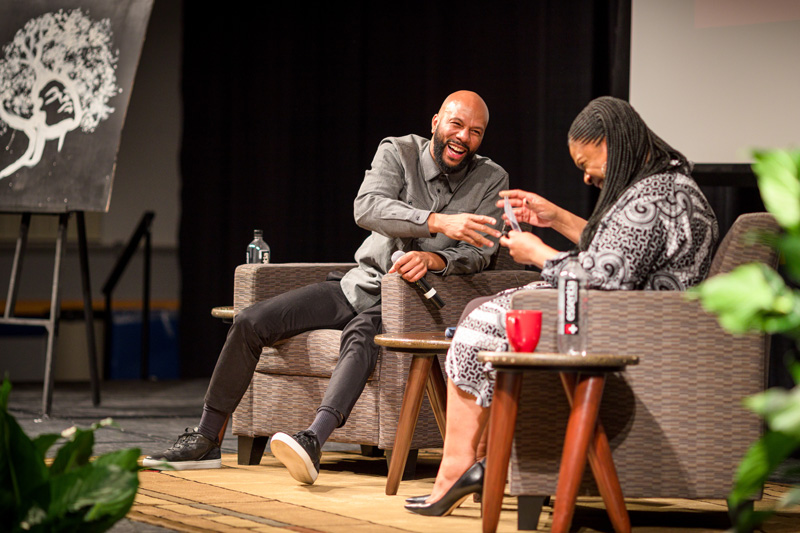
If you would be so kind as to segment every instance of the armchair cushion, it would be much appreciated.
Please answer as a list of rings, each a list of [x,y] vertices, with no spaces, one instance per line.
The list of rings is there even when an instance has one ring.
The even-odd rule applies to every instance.
[[[341,331],[337,330],[322,329],[309,331],[279,342],[273,347],[267,347],[262,351],[262,355],[256,367],[256,372],[287,375],[311,376],[325,378],[329,378],[338,360]],[[380,357],[375,368],[368,379],[370,381],[380,378]],[[308,356],[313,353],[313,357]]]

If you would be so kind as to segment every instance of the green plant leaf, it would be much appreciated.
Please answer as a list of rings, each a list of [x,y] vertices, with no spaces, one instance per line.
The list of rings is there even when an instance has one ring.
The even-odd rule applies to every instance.
[[[783,265],[786,272],[790,278],[796,281],[800,281],[800,235],[787,233],[776,239],[773,245],[781,254],[784,261]]]
[[[14,493],[9,487],[0,486],[0,531],[11,531],[19,519],[19,508],[18,508]]]
[[[59,449],[53,463],[50,468],[50,475],[54,476],[88,464],[91,455],[94,442],[94,430],[90,429],[86,430],[74,427],[62,432],[62,436],[68,437],[69,440]]]
[[[754,161],[753,169],[757,176],[760,192],[766,209],[773,214],[780,225],[791,232],[797,232],[800,228],[800,170],[798,166],[796,155],[784,150],[761,151],[757,150],[753,152]]]
[[[779,432],[795,440],[795,446],[800,446],[800,386],[795,386],[792,390],[787,390],[780,388],[772,388],[764,392],[749,397],[744,400],[745,405],[753,411],[765,418],[769,427],[772,431]]]
[[[786,459],[796,446],[796,440],[781,433],[768,431],[748,449],[738,468],[733,488],[728,498],[731,508],[736,508],[745,501],[749,499],[760,490],[770,473],[782,462]]]
[[[2,386],[0,386],[0,408],[3,412],[7,411],[8,404],[8,400],[10,393],[11,388],[11,384],[6,374],[3,381]]]
[[[60,438],[60,434],[41,434],[33,439],[33,442],[38,454],[44,459],[46,456],[47,452],[52,446]]]
[[[770,511],[756,511],[748,506],[743,506],[735,512],[732,520],[734,525],[733,531],[736,533],[752,533],[759,524],[760,524],[773,513]]]
[[[5,487],[11,487],[19,504],[23,496],[45,482],[48,474],[46,465],[34,444],[25,434],[14,418],[4,410],[0,415],[0,427],[3,435],[2,444],[0,448],[0,482]]]
[[[90,463],[82,467],[75,469],[53,478],[51,487],[52,499],[48,514],[50,520],[62,517],[80,515],[85,522],[97,522],[96,526],[108,522],[112,523],[125,516],[133,503],[138,486],[138,473],[125,470],[114,464],[101,464]],[[80,531],[90,531],[89,524],[83,524]]]
[[[784,332],[793,332],[800,333],[800,295],[788,287],[778,273],[761,263],[752,263],[740,266],[728,273],[712,277],[686,292],[688,298],[699,299],[705,310],[716,315],[722,327],[732,333],[741,334],[753,331]]]
[[[36,501],[31,495],[46,482],[48,471],[42,457],[34,444],[27,436],[13,417],[7,411],[8,401],[11,385],[6,377],[0,389],[0,488],[0,530],[9,532]]]
[[[138,448],[131,448],[110,452],[97,457],[93,462],[94,466],[106,466],[113,465],[120,469],[133,472],[137,472],[140,468],[138,464],[138,459],[142,451]]]
[[[138,478],[137,473],[108,466],[106,474],[97,468],[94,476],[86,481],[94,483],[87,483],[87,497],[85,501],[93,503],[91,509],[87,515],[87,520],[96,521],[109,518],[115,521],[125,516],[133,504],[138,487]]]
[[[800,361],[794,360],[787,363],[787,366],[795,384],[800,385]]]

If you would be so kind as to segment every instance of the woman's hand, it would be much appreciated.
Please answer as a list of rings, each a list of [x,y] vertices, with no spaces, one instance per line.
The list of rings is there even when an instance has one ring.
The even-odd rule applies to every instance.
[[[549,227],[559,232],[573,242],[577,243],[586,224],[586,220],[560,207],[537,194],[517,189],[513,190],[500,191],[499,196],[508,198],[518,221],[523,222],[539,227]],[[497,203],[497,207],[504,207],[505,200],[501,199]],[[503,219],[508,221],[504,213]]]
[[[500,239],[500,244],[509,248],[509,252],[512,258],[518,263],[534,265],[541,268],[547,260],[555,256],[559,252],[545,244],[539,237],[531,233],[525,232],[509,231],[507,236]]]
[[[539,227],[551,227],[556,219],[560,208],[537,194],[517,189],[516,190],[500,191],[500,196],[509,198],[510,205],[514,208],[514,214],[518,220]],[[505,200],[499,200],[496,205],[503,208]],[[504,214],[503,219],[508,220]]]

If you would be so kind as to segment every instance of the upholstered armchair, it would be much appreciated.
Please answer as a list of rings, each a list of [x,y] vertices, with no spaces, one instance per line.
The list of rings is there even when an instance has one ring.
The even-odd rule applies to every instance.
[[[264,350],[249,388],[234,414],[232,430],[238,438],[240,464],[258,464],[270,435],[280,431],[294,432],[305,428],[312,422],[338,358],[340,330],[317,330],[298,335]],[[538,273],[522,270],[504,254],[500,254],[494,268],[475,275],[439,277],[429,274],[429,280],[447,305],[438,310],[423,298],[420,292],[396,274],[386,275],[382,285],[383,332],[394,333],[408,331],[441,331],[456,324],[465,305],[475,297],[493,294],[507,288],[523,285],[537,279]],[[393,446],[398,418],[411,357],[382,349],[378,363],[345,426],[334,431],[329,440],[335,442],[360,444],[365,452],[377,449],[390,450]],[[235,272],[234,313],[256,302],[297,287],[324,280],[329,272],[352,269],[355,264],[294,264],[240,265]],[[427,397],[423,404],[411,446],[412,450],[442,446],[442,440]],[[407,471],[413,468],[414,452],[409,457]]]
[[[624,497],[629,498],[667,497],[693,499],[726,498],[738,464],[748,447],[762,434],[762,421],[742,406],[741,399],[765,389],[768,362],[768,338],[758,334],[734,336],[721,329],[715,317],[704,312],[697,301],[690,301],[680,292],[624,291],[588,291],[589,352],[640,356],[640,363],[618,374],[609,375],[599,415],[609,439]],[[537,498],[554,494],[569,407],[557,373],[540,372],[525,373],[510,465],[510,493],[520,497],[521,522],[535,523],[537,518],[521,514],[537,508]],[[746,237],[753,230],[778,231],[778,227],[771,215],[756,213],[739,216],[715,253],[710,275],[728,272],[740,264],[759,261],[775,267],[777,256],[773,250]],[[522,291],[512,299],[513,308],[544,310],[543,333],[537,351],[556,352],[556,295],[554,290]],[[588,466],[579,495],[597,495],[597,491]]]

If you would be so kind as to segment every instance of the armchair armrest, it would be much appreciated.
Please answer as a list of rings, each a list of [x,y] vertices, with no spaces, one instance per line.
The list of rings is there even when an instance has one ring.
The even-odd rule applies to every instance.
[[[345,272],[356,266],[354,263],[270,263],[266,264],[246,264],[240,265],[235,269],[234,292],[234,309],[235,313],[255,303],[296,288],[319,282],[325,281],[327,274],[333,271]]]
[[[713,346],[718,342],[727,342],[733,339],[761,338],[757,335],[733,336],[722,330],[715,317],[704,311],[698,302],[687,300],[685,292],[671,291],[610,291],[588,290],[588,312],[589,348],[596,352],[614,350],[634,355],[637,347],[649,352],[653,351],[653,342],[662,339],[673,345],[683,344],[700,345],[707,347]],[[540,351],[554,349],[557,317],[557,291],[553,289],[520,291],[512,298],[512,309],[539,309],[544,311],[543,324],[543,333],[539,347]],[[714,340],[704,342],[703,338]]]
[[[456,325],[467,303],[478,297],[492,295],[504,290],[524,285],[539,279],[539,272],[520,270],[512,271],[486,271],[469,275],[454,275],[445,277],[429,276],[429,281],[446,305],[441,309],[436,309],[434,305],[426,300],[416,286],[403,280],[399,274],[388,274],[384,276],[382,284],[382,302],[383,330],[388,333],[397,333],[405,331],[435,331]]]
[[[524,285],[540,279],[539,272],[516,270],[512,271],[486,271],[470,275],[454,275],[445,277],[429,276],[429,281],[446,304],[442,309],[436,309],[434,305],[426,300],[416,286],[407,282],[398,274],[385,274],[382,283],[382,310],[383,332],[396,333],[407,331],[439,331],[443,333],[446,327],[456,325],[467,303],[477,297],[493,295],[503,290]],[[392,449],[397,429],[397,422],[411,360],[409,356],[383,349],[380,370],[380,429],[379,446]],[[432,429],[436,427],[433,417],[424,399],[423,410],[417,423],[417,433],[414,439],[414,446],[424,447],[441,446],[440,442]],[[444,353],[438,357],[443,361]],[[429,435],[425,439],[420,435]]]
[[[705,395],[716,388],[712,383],[727,382],[723,391],[718,390],[714,393],[729,398],[731,408],[737,407],[740,398],[761,391],[766,383],[768,337],[760,334],[734,335],[728,333],[719,326],[716,317],[704,311],[698,302],[687,300],[685,292],[667,291],[608,291],[590,290],[588,297],[588,350],[597,353],[609,353],[640,356],[640,365],[629,368],[627,374],[633,377],[646,372],[651,379],[657,373],[665,383],[677,380],[689,380],[697,385],[692,395]],[[512,309],[543,309],[543,325],[538,351],[556,351],[557,290],[520,291],[512,298]]]

